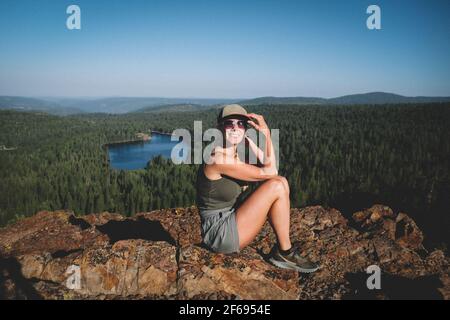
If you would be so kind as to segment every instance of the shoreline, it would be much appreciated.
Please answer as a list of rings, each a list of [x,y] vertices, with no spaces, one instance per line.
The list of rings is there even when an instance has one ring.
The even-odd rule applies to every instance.
[[[154,130],[151,130],[151,133],[155,133],[163,135],[170,135],[171,137],[172,133],[163,132]]]
[[[5,145],[0,145],[0,151],[8,151],[17,150],[17,147],[8,147]]]
[[[151,135],[147,135],[147,138],[140,138],[132,139],[117,141],[109,142],[102,145],[103,149],[105,147],[116,145],[125,144],[130,144],[141,143],[146,142],[151,140]],[[135,135],[141,134],[143,133],[138,133]]]
[[[141,139],[125,140],[112,142],[106,143],[102,145],[103,149],[105,147],[117,145],[126,144],[131,144],[144,143],[152,140],[152,136],[150,135],[148,139]],[[163,132],[154,130],[151,130],[151,134],[155,134],[165,135],[172,136],[172,133]]]

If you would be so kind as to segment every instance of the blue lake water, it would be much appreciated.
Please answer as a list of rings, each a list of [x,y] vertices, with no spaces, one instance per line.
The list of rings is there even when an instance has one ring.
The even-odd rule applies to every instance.
[[[142,169],[146,167],[148,161],[157,156],[160,155],[165,158],[170,159],[173,147],[179,143],[178,141],[171,141],[171,135],[161,134],[155,133],[153,132],[149,141],[134,143],[113,145],[108,147],[108,154],[110,162],[110,166],[114,169],[131,170]],[[183,159],[188,155],[179,154],[176,158]]]

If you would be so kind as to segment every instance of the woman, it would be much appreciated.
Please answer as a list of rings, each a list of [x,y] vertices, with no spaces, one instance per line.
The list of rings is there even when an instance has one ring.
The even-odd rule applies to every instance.
[[[224,147],[215,147],[208,161],[200,166],[197,178],[197,204],[200,212],[202,224],[202,236],[204,244],[215,252],[226,253],[238,252],[252,241],[261,229],[267,217],[277,237],[277,243],[271,251],[269,261],[278,267],[296,270],[302,272],[313,272],[317,270],[318,266],[300,255],[298,246],[291,244],[289,235],[290,213],[289,186],[286,178],[278,176],[274,150],[271,139],[270,131],[263,117],[253,113],[248,113],[241,105],[233,104],[222,108],[218,118],[218,127],[223,133]],[[237,151],[237,145],[245,138],[247,143],[262,165],[261,167],[243,162],[239,157]],[[244,135],[248,124],[265,135],[266,147],[264,152],[250,139]],[[248,182],[259,182],[264,182],[241,203],[238,199],[242,192],[242,186]]]

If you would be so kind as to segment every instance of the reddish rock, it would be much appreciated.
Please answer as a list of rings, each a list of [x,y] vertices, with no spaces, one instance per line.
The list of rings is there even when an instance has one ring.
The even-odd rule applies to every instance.
[[[7,228],[0,229],[0,254],[5,257],[14,255],[15,256],[26,253],[36,253],[45,252],[54,253],[60,251],[68,251],[79,250],[94,246],[101,246],[108,242],[108,238],[96,230],[92,228],[80,218],[76,218],[70,211],[57,211],[53,212],[41,211],[32,217],[23,219]],[[80,223],[85,223],[85,228],[80,227]]]
[[[396,215],[387,206],[377,205],[353,214],[359,230],[352,229],[338,210],[317,206],[291,210],[291,240],[300,243],[303,255],[321,264],[321,269],[312,275],[299,274],[293,271],[278,269],[267,262],[267,255],[277,240],[268,222],[252,243],[238,254],[225,255],[212,253],[201,246],[200,218],[196,207],[166,209],[140,213],[130,219],[108,211],[76,218],[70,211],[41,212],[0,230],[0,297],[8,299],[264,299],[294,299],[401,298],[414,293],[420,298],[450,298],[449,259],[443,251],[436,250],[428,254],[422,247],[423,234],[413,220],[403,213]],[[371,265],[378,265],[382,271],[382,291],[370,293],[365,284],[367,279],[366,268]],[[79,266],[81,285],[79,289],[66,288],[69,266]],[[400,290],[403,286],[409,290]]]
[[[200,218],[197,207],[193,206],[187,208],[177,208],[156,210],[146,213],[137,213],[135,217],[153,221],[159,221],[166,230],[176,242],[180,246],[185,246],[196,243],[201,243],[202,239],[201,240]]]
[[[221,291],[231,294],[241,299],[297,299],[299,294],[298,281],[298,273],[294,271],[281,269],[275,267],[265,262],[255,250],[251,248],[247,248],[239,254],[232,254],[228,255],[220,254],[215,254],[197,246],[191,246],[181,248],[179,266],[179,280],[180,290],[182,294],[189,298]]]
[[[396,216],[396,221],[395,240],[402,246],[414,249],[418,249],[422,248],[422,244],[424,237],[422,232],[417,225],[410,217],[403,213],[399,213],[397,217]]]
[[[377,204],[369,208],[362,211],[359,211],[353,214],[353,219],[364,227],[370,226],[378,222],[383,219],[388,218],[393,218],[394,216],[392,209],[383,205]]]
[[[88,224],[93,226],[96,225],[103,225],[110,221],[121,221],[125,220],[125,217],[120,214],[116,213],[103,212],[101,213],[93,214],[89,214],[81,217],[79,217],[88,223]]]

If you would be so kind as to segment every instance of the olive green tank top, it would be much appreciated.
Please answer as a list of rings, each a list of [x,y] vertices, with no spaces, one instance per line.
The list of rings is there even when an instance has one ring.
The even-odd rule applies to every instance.
[[[242,190],[241,186],[246,184],[246,182],[224,175],[220,179],[212,180],[207,177],[204,172],[204,168],[205,164],[201,164],[199,168],[197,176],[197,181],[196,185],[197,191],[197,205],[200,210],[212,210],[226,208],[224,207],[234,206]]]

